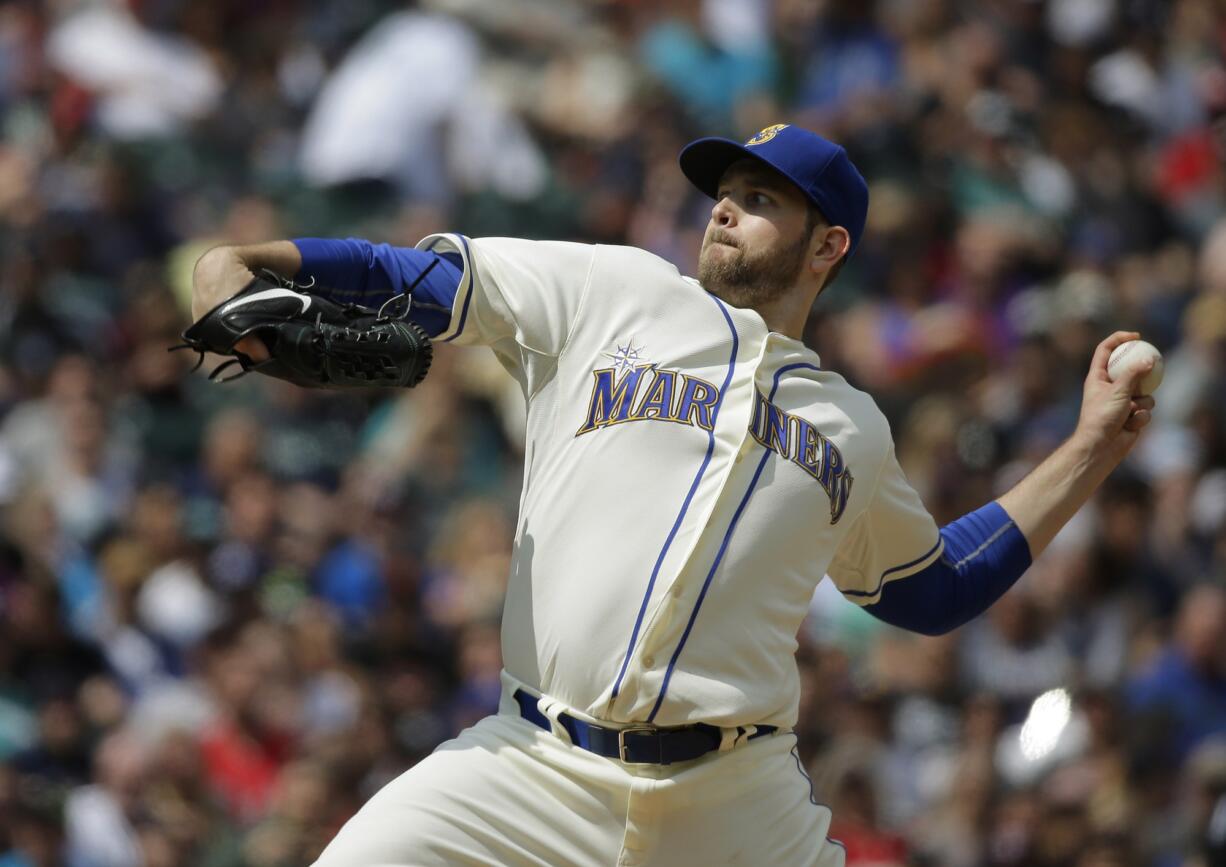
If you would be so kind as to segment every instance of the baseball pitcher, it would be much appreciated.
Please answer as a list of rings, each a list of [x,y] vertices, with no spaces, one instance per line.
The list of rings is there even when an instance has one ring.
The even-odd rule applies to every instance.
[[[318,861],[320,867],[408,865],[841,865],[844,852],[826,836],[831,812],[817,801],[796,753],[796,635],[818,582],[828,575],[847,598],[890,624],[931,635],[948,631],[980,614],[1005,592],[1129,451],[1152,414],[1153,398],[1136,393],[1147,364],[1112,382],[1105,368],[1112,349],[1137,335],[1118,331],[1099,344],[1087,376],[1076,433],[1013,490],[945,527],[938,527],[900,470],[887,422],[870,396],[853,388],[799,339],[812,303],[861,240],[868,206],[868,186],[841,147],[795,125],[767,127],[745,143],[709,137],[689,144],[679,156],[684,174],[713,200],[696,278],[637,248],[439,234],[408,250],[359,240],[302,239],[211,250],[196,265],[190,346],[227,353],[238,373],[260,371],[306,385],[414,385],[427,372],[432,343],[487,344],[521,386],[528,406],[524,485],[502,626],[504,689],[499,713],[466,730],[380,791],[346,824]]]

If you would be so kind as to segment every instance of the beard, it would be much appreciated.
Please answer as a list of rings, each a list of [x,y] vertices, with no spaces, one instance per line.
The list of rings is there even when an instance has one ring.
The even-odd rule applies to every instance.
[[[698,280],[706,290],[736,307],[754,307],[777,299],[795,284],[808,255],[809,237],[805,233],[784,248],[776,247],[755,253],[748,253],[728,235],[716,229],[707,240],[700,254],[698,268]],[[736,246],[734,251],[716,252],[717,241]]]

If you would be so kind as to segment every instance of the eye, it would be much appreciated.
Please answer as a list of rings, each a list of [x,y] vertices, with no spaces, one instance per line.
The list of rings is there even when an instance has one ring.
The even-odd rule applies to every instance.
[[[773,201],[769,196],[761,192],[753,191],[747,195],[747,201],[756,204],[769,204]]]

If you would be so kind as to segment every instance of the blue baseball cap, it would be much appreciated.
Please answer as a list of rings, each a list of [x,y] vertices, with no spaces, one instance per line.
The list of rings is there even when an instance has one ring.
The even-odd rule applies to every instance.
[[[717,137],[702,138],[688,144],[679,154],[680,167],[688,179],[705,194],[715,199],[722,174],[737,160],[748,157],[760,161],[788,178],[815,204],[830,224],[844,227],[850,236],[849,258],[855,250],[864,231],[868,205],[868,187],[863,177],[850,160],[844,148],[808,130],[788,124],[776,124],[765,128],[744,143]]]

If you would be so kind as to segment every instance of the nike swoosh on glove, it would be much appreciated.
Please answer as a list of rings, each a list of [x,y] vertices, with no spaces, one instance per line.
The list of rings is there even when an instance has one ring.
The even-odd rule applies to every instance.
[[[353,304],[343,305],[311,293],[269,271],[263,271],[240,291],[201,317],[182,334],[183,343],[169,349],[191,349],[201,354],[194,370],[200,368],[206,353],[232,356],[209,373],[210,380],[227,383],[254,371],[305,387],[328,388],[365,387],[415,387],[428,373],[433,352],[430,338],[420,326],[406,318],[413,302],[410,293],[396,296],[378,311]],[[240,339],[256,336],[268,347],[270,358],[258,362],[235,348]],[[394,305],[404,309],[399,313],[386,315],[385,311]],[[223,377],[223,372],[237,368],[239,372]]]

